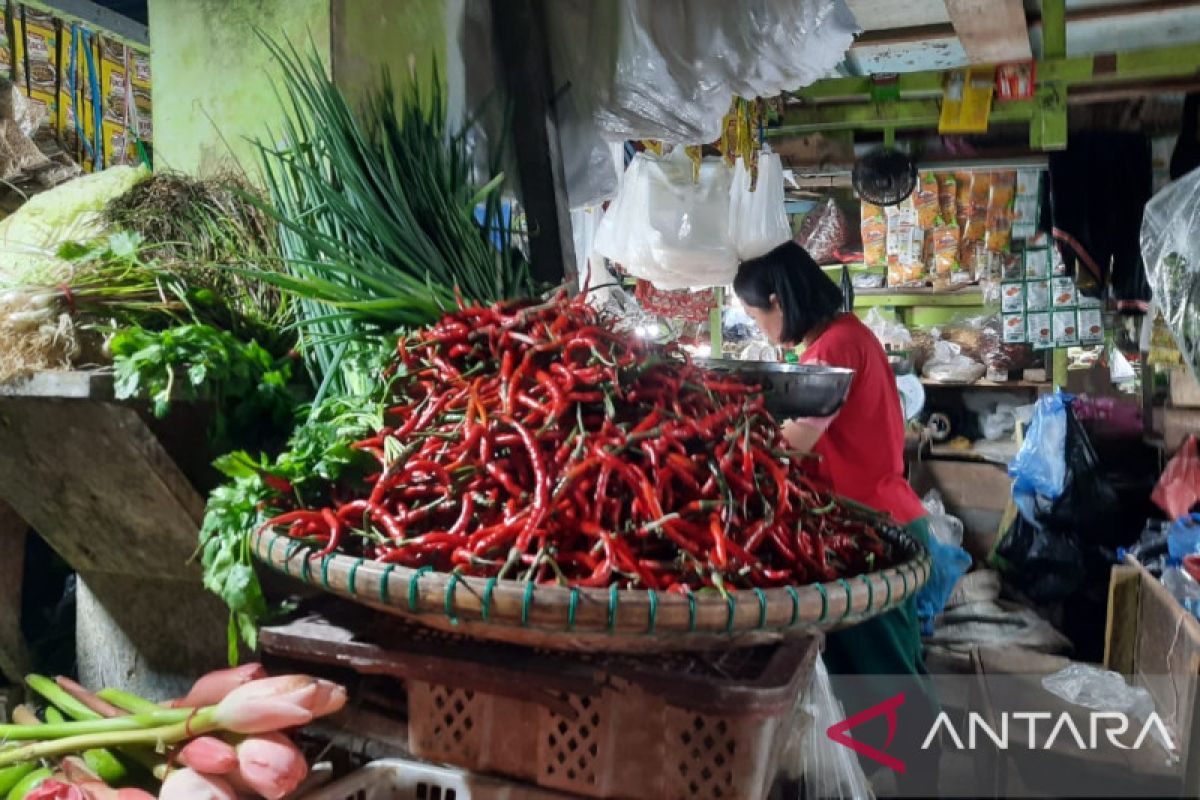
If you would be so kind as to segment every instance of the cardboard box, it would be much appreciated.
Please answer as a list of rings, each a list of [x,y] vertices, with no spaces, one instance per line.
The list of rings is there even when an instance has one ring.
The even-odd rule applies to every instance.
[[[1196,710],[1197,688],[1200,683],[1200,622],[1184,609],[1162,584],[1132,557],[1127,557],[1126,562],[1113,568],[1110,580],[1105,646],[1105,666],[1126,676],[1135,684],[1145,686],[1154,701],[1156,710],[1175,728],[1190,797],[1200,788],[1200,714]]]
[[[1173,406],[1181,408],[1200,408],[1200,385],[1187,368],[1172,370],[1170,374],[1170,399]]]

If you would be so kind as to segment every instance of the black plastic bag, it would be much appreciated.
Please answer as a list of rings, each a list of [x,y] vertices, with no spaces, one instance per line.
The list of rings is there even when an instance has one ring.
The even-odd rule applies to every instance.
[[[1036,604],[1050,604],[1062,601],[1078,590],[1083,583],[1086,573],[1083,556],[1078,540],[1072,530],[1054,530],[1026,520],[1021,514],[1017,512],[1012,523],[998,544],[995,553],[1006,563],[1005,578]]]
[[[1081,541],[1093,546],[1114,546],[1122,538],[1120,504],[1116,491],[1100,474],[1099,460],[1086,431],[1074,412],[1071,404],[1067,404],[1066,465],[1066,477],[1063,494],[1049,507],[1048,513],[1038,513],[1038,522],[1047,527],[1057,530],[1073,531]]]

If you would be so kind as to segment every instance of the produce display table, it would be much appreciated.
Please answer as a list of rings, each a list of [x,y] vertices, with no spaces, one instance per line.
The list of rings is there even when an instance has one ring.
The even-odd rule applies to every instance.
[[[224,662],[227,613],[219,599],[203,590],[199,565],[191,562],[205,501],[135,406],[113,400],[111,376],[82,372],[39,373],[29,380],[0,387],[0,500],[41,536],[78,572],[77,641],[80,680],[86,685],[119,685],[146,696],[168,696],[183,692],[195,676]],[[192,444],[177,443],[185,458],[203,451],[204,426],[183,427]],[[6,558],[2,584],[20,583],[20,558],[15,576]],[[0,618],[18,620],[20,616],[5,609]]]
[[[719,653],[639,655],[566,654],[473,640],[432,630],[339,601],[326,600],[312,613],[262,631],[261,642],[266,657],[403,681],[403,712],[407,717],[409,752],[428,761],[452,764],[475,772],[500,774],[549,789],[594,797],[685,797],[765,798],[778,774],[785,749],[806,728],[800,705],[812,678],[820,635],[780,644]]]

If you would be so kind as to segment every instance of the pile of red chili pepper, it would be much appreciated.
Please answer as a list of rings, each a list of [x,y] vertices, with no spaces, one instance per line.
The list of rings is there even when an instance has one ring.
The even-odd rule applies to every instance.
[[[876,531],[877,520],[843,504],[805,477],[799,454],[790,453],[755,388],[696,367],[681,354],[611,330],[584,301],[559,299],[545,304],[462,308],[411,338],[401,339],[388,378],[395,399],[387,414],[388,427],[353,445],[378,464],[356,486],[339,486],[329,507],[286,511],[266,523],[322,546],[322,553],[343,552],[407,566],[583,587],[641,587],[683,592],[694,589],[799,584],[857,574],[886,566],[889,549]]]

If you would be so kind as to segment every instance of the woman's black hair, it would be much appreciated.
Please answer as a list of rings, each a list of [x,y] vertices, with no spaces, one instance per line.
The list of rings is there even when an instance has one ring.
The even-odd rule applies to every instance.
[[[772,294],[777,298],[783,317],[781,338],[784,343],[798,344],[815,327],[831,319],[841,311],[843,303],[843,293],[801,246],[789,240],[762,256],[744,261],[739,266],[733,285],[734,291],[744,304],[762,310],[770,310]]]

